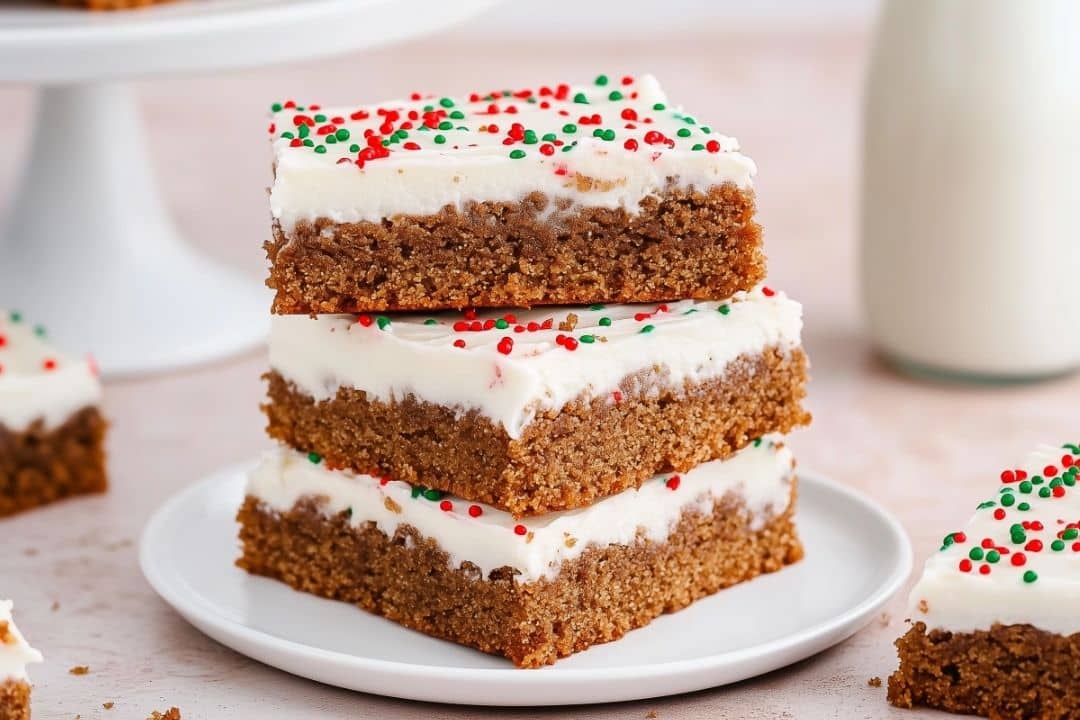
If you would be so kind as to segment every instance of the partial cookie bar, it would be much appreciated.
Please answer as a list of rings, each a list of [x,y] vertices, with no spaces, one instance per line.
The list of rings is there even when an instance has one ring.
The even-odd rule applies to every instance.
[[[0,311],[0,518],[73,495],[105,491],[107,484],[104,444],[107,424],[99,408],[102,390],[92,359],[77,359],[62,354],[46,341],[43,327],[30,325],[19,313]]]
[[[324,462],[287,449],[272,451],[249,477],[247,497],[239,513],[242,555],[237,564],[249,572],[279,579],[297,589],[354,604],[422,632],[507,657],[520,667],[538,667],[590,646],[615,639],[665,613],[674,612],[707,595],[799,560],[803,552],[792,521],[796,484],[790,450],[765,439],[724,461],[707,462],[682,475],[664,475],[576,512],[547,514],[521,521],[495,508],[398,481],[329,469]]]
[[[274,237],[265,245],[271,264],[269,286],[276,290],[274,312],[300,314],[509,307],[561,304],[657,302],[684,298],[717,299],[751,288],[765,278],[765,262],[752,191],[753,162],[738,151],[738,143],[669,103],[654,77],[600,78],[590,87],[555,86],[454,97],[414,96],[406,100],[333,109],[287,102],[274,105],[270,130],[275,156],[275,175],[270,195]]]
[[[276,316],[270,338],[269,402],[264,406],[271,437],[324,458],[333,466],[390,476],[525,515],[580,507],[639,484],[659,472],[688,470],[699,463],[726,457],[765,433],[784,433],[810,420],[802,406],[808,361],[800,346],[801,306],[764,286],[721,302],[688,300],[667,304],[548,308],[514,312],[486,311],[436,315]]]
[[[13,602],[7,600],[0,600],[0,720],[31,720],[30,705],[31,687],[26,668],[30,663],[38,663],[43,661],[42,655],[29,645],[16,626],[12,617]]]
[[[1008,720],[1074,718],[1080,710],[1080,677],[1075,670],[1080,660],[1080,518],[1080,444],[1068,444],[1060,448],[1045,446],[1032,453],[1022,467],[1003,470],[996,492],[982,503],[964,529],[945,536],[940,551],[930,558],[910,597],[912,628],[897,643],[900,667],[889,679],[888,700],[898,707],[926,706],[952,712]]]

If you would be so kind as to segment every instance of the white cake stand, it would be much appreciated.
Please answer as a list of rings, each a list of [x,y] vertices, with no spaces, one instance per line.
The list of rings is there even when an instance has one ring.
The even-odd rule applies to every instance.
[[[105,374],[112,376],[160,371],[210,361],[253,347],[263,338],[268,322],[269,294],[260,284],[206,258],[183,241],[160,199],[149,163],[133,92],[123,81],[134,77],[248,67],[312,58],[381,45],[442,28],[492,5],[498,0],[187,0],[136,11],[98,14],[52,7],[46,2],[5,2],[0,9],[0,81],[42,85],[29,156],[12,202],[7,226],[0,234],[0,306],[18,307],[46,326],[64,348],[92,350]],[[257,252],[262,238],[251,238],[252,252]]]

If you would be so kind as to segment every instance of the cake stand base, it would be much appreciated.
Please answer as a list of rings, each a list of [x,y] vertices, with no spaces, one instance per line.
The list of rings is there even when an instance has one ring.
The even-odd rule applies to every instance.
[[[38,103],[31,151],[12,206],[8,227],[0,235],[0,304],[20,309],[45,327],[65,350],[91,350],[106,377],[162,371],[216,360],[257,345],[266,336],[270,293],[257,282],[212,261],[184,243],[161,202],[146,151],[133,92],[128,86],[112,84],[43,87]]]

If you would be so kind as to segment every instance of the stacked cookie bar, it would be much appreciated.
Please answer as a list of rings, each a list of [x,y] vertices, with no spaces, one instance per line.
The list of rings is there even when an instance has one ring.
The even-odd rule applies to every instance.
[[[803,554],[792,521],[796,490],[793,458],[779,437],[810,419],[801,406],[808,363],[800,345],[801,307],[765,284],[760,227],[754,222],[753,163],[728,139],[668,102],[653,77],[600,78],[588,87],[555,86],[448,97],[413,95],[408,100],[338,109],[275,103],[270,131],[275,151],[270,285],[275,291],[266,410],[269,434],[281,443],[251,474],[241,522],[241,567],[320,595],[347,601],[423,632],[506,656],[519,666],[534,667],[612,639],[708,594],[797,560]]]

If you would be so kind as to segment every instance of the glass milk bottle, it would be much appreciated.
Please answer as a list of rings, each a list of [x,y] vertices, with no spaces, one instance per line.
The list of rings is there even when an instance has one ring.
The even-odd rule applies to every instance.
[[[865,114],[861,233],[862,293],[870,334],[877,348],[897,365],[911,372],[986,381],[1037,379],[1080,368],[1080,0],[886,0],[868,80]]]

